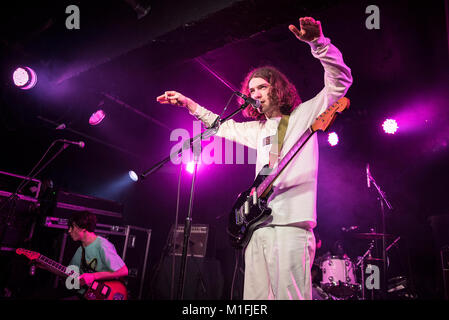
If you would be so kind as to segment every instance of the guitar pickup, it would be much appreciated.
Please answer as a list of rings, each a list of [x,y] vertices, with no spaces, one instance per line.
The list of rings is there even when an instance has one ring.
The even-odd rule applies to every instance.
[[[253,205],[257,205],[258,196],[257,193],[257,188],[253,187],[255,188],[252,188],[250,195],[251,197],[252,195],[252,203]]]
[[[96,281],[95,280],[91,286],[92,291],[93,290],[97,290],[98,288],[99,283]]]
[[[110,288],[108,286],[104,285],[104,286],[101,290],[101,294],[105,297],[107,297],[108,296],[110,292]]]

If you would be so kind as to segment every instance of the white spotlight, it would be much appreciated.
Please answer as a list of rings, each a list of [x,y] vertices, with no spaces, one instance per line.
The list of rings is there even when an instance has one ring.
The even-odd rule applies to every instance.
[[[135,182],[139,181],[138,180],[138,176],[135,172],[131,170],[130,172],[129,170],[129,176],[131,179],[132,180]]]

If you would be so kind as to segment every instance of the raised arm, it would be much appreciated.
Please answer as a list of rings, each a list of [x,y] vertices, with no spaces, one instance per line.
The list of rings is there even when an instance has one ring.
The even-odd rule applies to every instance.
[[[345,95],[353,81],[350,68],[345,64],[341,53],[323,34],[320,21],[315,21],[312,17],[299,18],[300,26],[300,31],[293,25],[288,26],[291,32],[300,40],[309,44],[311,48],[312,55],[320,61],[324,69],[324,87],[320,93],[310,100],[305,102],[301,107],[310,112],[310,121],[312,121],[319,115],[329,106]]]

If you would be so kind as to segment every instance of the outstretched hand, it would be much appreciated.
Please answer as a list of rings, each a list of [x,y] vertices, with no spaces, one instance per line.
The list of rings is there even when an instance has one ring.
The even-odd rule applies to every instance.
[[[304,17],[299,19],[300,27],[299,31],[295,25],[289,25],[289,29],[299,40],[307,42],[313,41],[314,39],[318,38],[322,35],[321,22],[315,20],[311,17]]]
[[[175,91],[167,91],[162,95],[158,96],[156,99],[159,103],[166,104],[170,104],[178,106],[182,106],[186,107],[187,105],[187,98],[181,94]]]
[[[186,107],[192,113],[194,113],[196,109],[197,105],[197,103],[191,99],[178,92],[174,91],[167,91],[162,95],[161,95],[156,98],[157,102],[161,103],[162,104],[170,104],[175,105],[181,107]]]

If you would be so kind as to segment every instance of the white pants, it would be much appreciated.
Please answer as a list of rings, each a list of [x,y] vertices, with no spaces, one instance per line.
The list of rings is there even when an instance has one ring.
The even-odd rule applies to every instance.
[[[264,300],[268,299],[285,300],[312,300],[312,292],[311,269],[315,253],[315,238],[312,230],[308,230],[292,226],[268,226],[256,230],[253,234],[251,239],[245,251],[244,300]]]

